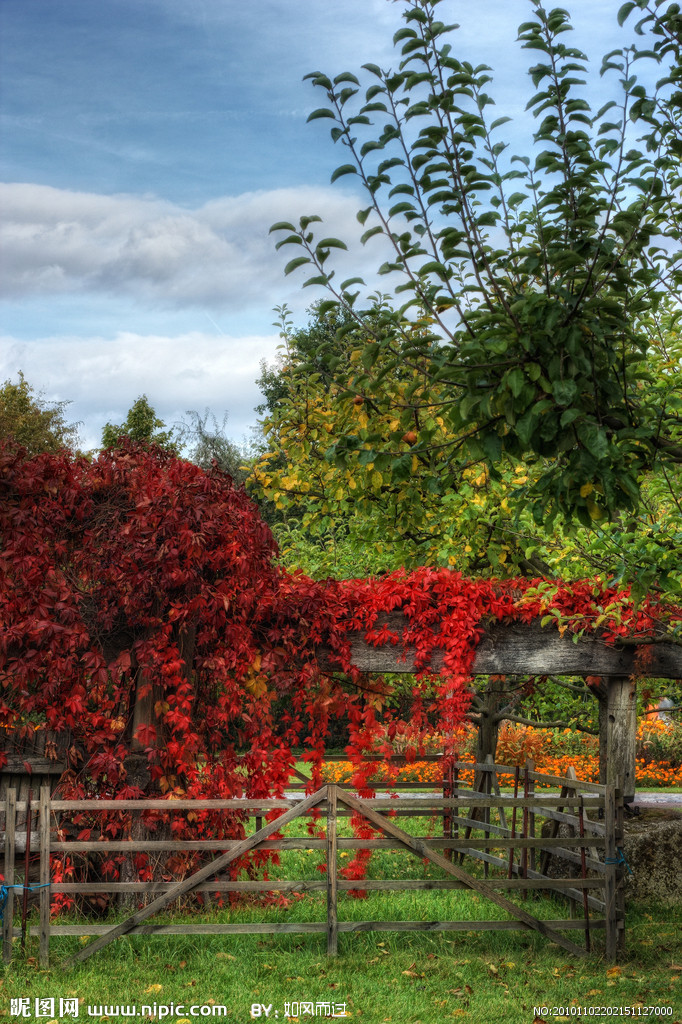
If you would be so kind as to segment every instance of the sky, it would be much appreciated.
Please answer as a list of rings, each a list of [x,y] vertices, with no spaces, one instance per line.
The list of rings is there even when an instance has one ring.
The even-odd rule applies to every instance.
[[[105,422],[121,423],[136,398],[144,393],[167,425],[180,424],[188,410],[211,411],[238,443],[249,436],[261,397],[256,384],[261,360],[273,361],[279,340],[273,307],[288,304],[297,326],[307,323],[306,309],[324,294],[317,288],[302,289],[300,275],[283,276],[288,250],[276,251],[270,225],[313,213],[323,216],[325,234],[352,240],[359,235],[355,212],[366,204],[348,176],[330,186],[330,174],[345,156],[329,139],[329,121],[305,122],[309,111],[324,104],[324,96],[302,77],[313,70],[332,75],[372,62],[388,69],[398,64],[391,37],[401,25],[401,3],[388,0],[65,0],[1,0],[0,15],[0,384],[22,371],[33,388],[49,401],[68,401],[67,420],[79,422],[82,448],[96,448]],[[531,94],[527,55],[515,42],[517,25],[532,13],[527,0],[442,0],[441,18],[461,25],[451,41],[457,56],[493,67],[496,114],[513,116],[512,139],[522,153],[534,128],[523,108]],[[619,0],[568,0],[575,27],[570,43],[584,48],[598,69],[602,54],[624,42],[616,20]],[[372,272],[378,250],[352,245],[341,261],[347,276]]]

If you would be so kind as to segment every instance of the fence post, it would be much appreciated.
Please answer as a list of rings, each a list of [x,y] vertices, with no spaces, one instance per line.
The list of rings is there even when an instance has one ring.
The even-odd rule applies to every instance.
[[[617,886],[618,878],[616,830],[616,800],[622,800],[622,794],[609,784],[605,789],[605,853],[604,857],[605,891],[606,944],[605,951],[606,961],[612,963],[617,960],[618,944],[618,925]]]
[[[327,788],[327,955],[337,955],[338,951],[337,883],[337,787],[328,783]]]
[[[12,887],[15,882],[15,834],[16,812],[16,789],[8,789],[6,793],[5,808],[5,827],[4,866],[5,882],[8,888],[2,917],[3,927],[3,959],[5,963],[10,963],[12,950],[14,899],[14,891]],[[25,878],[25,884],[29,881]]]
[[[533,759],[527,759],[526,764],[526,774],[528,795],[532,800],[535,796],[535,783],[534,779],[529,777],[535,772],[535,763]],[[534,809],[531,805],[528,809],[528,827],[529,837],[534,840],[536,835],[536,821]],[[536,849],[534,843],[530,850],[530,865],[531,871],[535,872],[536,868]]]
[[[40,789],[39,818],[40,872],[40,920],[39,957],[41,967],[47,968],[49,964],[50,922],[50,800],[50,788],[45,786]]]
[[[617,867],[616,882],[616,909],[618,934],[617,945],[617,951],[619,958],[623,958],[625,953],[625,894],[624,887],[626,867],[620,863]],[[615,798],[616,847],[622,849],[624,838],[623,822],[625,797],[622,783],[619,778]]]

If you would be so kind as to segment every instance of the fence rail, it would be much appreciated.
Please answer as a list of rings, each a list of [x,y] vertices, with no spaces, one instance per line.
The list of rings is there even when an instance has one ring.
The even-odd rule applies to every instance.
[[[593,930],[605,930],[605,957],[612,962],[623,952],[625,927],[620,848],[622,841],[622,795],[618,789],[536,773],[530,763],[522,770],[487,763],[476,767],[481,790],[463,785],[459,773],[470,764],[448,766],[441,794],[412,797],[360,799],[332,783],[305,798],[209,800],[55,800],[44,786],[38,802],[18,801],[14,790],[7,790],[4,802],[4,891],[3,956],[10,960],[13,941],[38,935],[41,963],[48,964],[52,936],[99,936],[76,955],[80,960],[121,934],[203,934],[326,933],[328,953],[336,953],[339,933],[371,931],[434,931],[535,929],[572,952],[584,952],[562,932],[583,931],[586,950],[590,950]],[[145,923],[147,918],[187,893],[260,893],[326,893],[326,919],[318,922]],[[505,910],[511,920],[461,921],[338,921],[339,895],[359,888],[368,892],[473,890]],[[72,824],[74,815],[115,812],[129,815],[144,811],[177,817],[208,810],[239,823],[231,839],[77,839]],[[98,857],[134,853],[157,855],[185,853],[204,865],[185,879],[52,881],[50,869],[56,858],[77,854],[95,865]],[[434,878],[351,880],[338,876],[339,854],[360,849],[405,849],[432,862],[446,877]],[[325,879],[243,879],[222,873],[251,850],[323,850],[327,867]],[[59,893],[73,896],[134,895],[153,900],[122,924],[64,924],[50,918],[50,901]],[[28,858],[18,849],[16,824],[22,814],[31,849],[39,857],[38,924],[27,923]],[[547,921],[528,912],[531,897],[550,894],[569,901],[570,916]],[[381,839],[340,836],[339,823],[352,814],[361,815]],[[396,822],[418,816],[439,820],[438,835],[414,836],[400,828]],[[280,830],[291,822],[313,815],[321,835],[281,836]],[[559,794],[535,793],[537,783],[558,786]],[[500,777],[513,778],[513,792],[501,792]],[[271,812],[280,812],[275,821],[263,822]],[[479,865],[475,875],[462,865]],[[257,828],[249,833],[252,818]]]

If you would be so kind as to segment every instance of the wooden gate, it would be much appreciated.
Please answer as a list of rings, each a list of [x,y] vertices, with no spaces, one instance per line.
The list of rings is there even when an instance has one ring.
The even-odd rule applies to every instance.
[[[420,799],[361,799],[335,785],[326,785],[303,800],[118,800],[51,801],[48,788],[41,791],[39,821],[40,877],[40,923],[29,930],[40,937],[40,963],[48,965],[50,935],[97,935],[65,963],[83,960],[125,934],[234,934],[278,932],[326,932],[328,954],[337,953],[339,932],[387,930],[494,930],[514,928],[533,930],[572,953],[581,956],[585,951],[561,932],[570,929],[583,929],[589,947],[590,929],[605,928],[607,960],[615,960],[622,947],[624,920],[618,889],[617,825],[620,794],[609,787],[591,787],[594,795],[579,795],[577,779],[558,796],[531,795],[525,797],[457,791],[453,798],[425,795]],[[65,842],[50,836],[52,812],[131,810],[195,811],[209,808],[250,810],[259,817],[271,810],[286,808],[281,815],[242,840],[183,840],[137,843],[131,841],[97,842]],[[196,891],[283,891],[326,891],[326,920],[317,922],[177,924],[145,923],[183,895]],[[476,921],[338,921],[338,891],[365,889],[470,889],[507,913],[509,920]],[[104,850],[115,851],[136,849],[225,851],[191,875],[176,883],[50,883],[50,855]],[[325,849],[327,865],[325,881],[227,881],[214,878],[236,859],[258,847]],[[156,897],[118,925],[63,925],[49,922],[51,893],[136,891]],[[443,870],[446,879],[350,881],[339,879],[337,869],[339,850],[365,848],[403,849]],[[590,822],[589,834],[570,838],[524,830],[522,835],[490,821],[490,809],[515,816],[519,808],[526,820],[544,817],[552,827],[562,820],[582,822],[585,807],[605,811],[604,823]],[[522,894],[553,891],[584,905],[585,917],[545,921],[509,899],[500,890]],[[271,840],[272,834],[316,808],[326,812],[326,837]],[[386,815],[389,810],[400,815],[442,815],[444,838],[412,836]],[[364,816],[382,838],[354,839],[338,836],[338,819],[353,814]],[[545,858],[556,852],[583,864],[582,878],[548,878]],[[17,800],[11,790],[6,797],[5,855],[8,866],[13,860]],[[3,925],[3,952],[7,961],[18,929],[12,927],[12,887],[8,890]],[[500,877],[476,877],[456,862],[466,857],[483,862],[487,875],[492,864],[501,869]],[[463,838],[453,822],[467,823]],[[528,870],[528,854],[541,870]],[[495,847],[503,851],[502,857],[490,853]],[[589,908],[597,911],[597,919],[589,917]],[[589,878],[585,871],[586,859],[591,869]],[[603,889],[603,902],[594,893]],[[512,872],[513,853],[518,855]]]

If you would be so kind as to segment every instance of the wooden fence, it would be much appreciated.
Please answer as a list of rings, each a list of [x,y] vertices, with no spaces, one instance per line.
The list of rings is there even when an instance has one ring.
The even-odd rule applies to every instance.
[[[3,956],[9,962],[13,943],[25,932],[38,937],[41,964],[48,965],[52,936],[98,936],[72,958],[82,960],[124,934],[185,934],[326,933],[328,954],[336,954],[339,933],[370,931],[467,931],[531,929],[580,956],[592,948],[594,931],[604,930],[606,959],[613,962],[624,950],[625,921],[622,888],[622,795],[618,789],[537,773],[529,766],[522,770],[487,763],[476,767],[483,781],[480,791],[462,784],[459,776],[473,765],[454,765],[444,782],[445,794],[360,799],[338,785],[328,784],[307,797],[269,800],[55,800],[43,786],[37,806],[36,853],[39,857],[39,923],[25,926],[24,858],[16,849],[16,820],[27,808],[11,789],[6,794],[4,808],[5,899],[3,929]],[[326,920],[311,922],[144,923],[152,916],[189,893],[326,892]],[[338,921],[339,893],[360,889],[368,891],[469,889],[506,912],[505,920]],[[192,817],[205,810],[240,814],[245,832],[254,818],[256,830],[240,839],[79,839],[63,825],[77,813],[151,811]],[[159,855],[193,852],[217,856],[180,881],[51,881],[51,858],[142,852]],[[404,849],[440,869],[441,877],[353,880],[338,877],[338,854],[359,849]],[[231,877],[224,869],[252,850],[319,850],[326,858],[326,878],[280,880]],[[64,924],[50,918],[50,905],[57,892],[75,896],[128,893],[152,900],[119,924]],[[569,914],[548,921],[532,915],[530,897],[552,893],[568,904]],[[375,830],[373,839],[339,836],[338,820],[359,813]],[[315,814],[324,837],[280,835],[285,825]],[[432,836],[413,836],[395,823],[409,817],[431,818],[440,823]],[[584,948],[565,936],[565,931],[583,932]],[[275,809],[281,815],[263,825],[264,817]],[[24,908],[22,924],[15,924],[15,910]],[[500,778],[513,786],[501,792]],[[539,786],[552,786],[555,792],[540,792]]]

